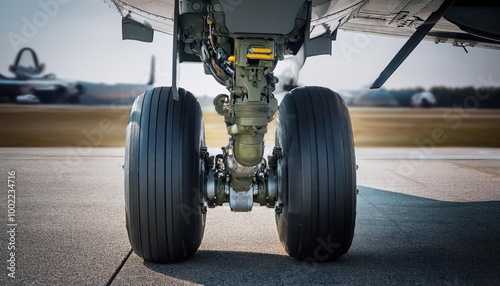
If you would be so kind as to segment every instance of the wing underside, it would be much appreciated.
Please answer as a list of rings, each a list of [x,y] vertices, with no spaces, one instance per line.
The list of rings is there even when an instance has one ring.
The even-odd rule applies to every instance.
[[[174,8],[174,0],[123,0],[103,0],[110,6],[116,8],[123,17],[129,17],[140,23],[147,23],[152,26],[155,30],[172,35],[173,30]]]
[[[379,35],[409,37],[413,34],[418,27],[424,23],[427,18],[443,4],[444,0],[337,0],[312,0],[311,38],[333,32],[338,28],[345,30]],[[475,46],[489,48],[500,48],[500,5],[491,1],[463,1],[456,1],[446,14],[438,21],[424,39],[440,43],[450,43],[457,46]],[[174,0],[104,0],[111,6],[116,7],[123,17],[128,16],[139,22],[147,22],[157,31],[172,34],[173,26]]]
[[[491,1],[454,1],[454,3],[425,36],[425,40],[433,41],[437,43],[449,43],[460,47],[473,46],[499,49],[500,45],[500,5]],[[341,26],[342,30],[375,34],[379,35],[408,37],[414,34],[417,28],[425,22],[433,12],[437,11],[445,0],[412,0],[400,1],[370,0],[361,7],[354,17]]]

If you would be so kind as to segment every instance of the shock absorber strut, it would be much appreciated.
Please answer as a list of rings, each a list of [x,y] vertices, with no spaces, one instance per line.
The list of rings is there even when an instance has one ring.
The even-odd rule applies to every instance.
[[[245,166],[254,166],[258,164],[262,158],[264,149],[264,136],[267,131],[267,125],[272,119],[272,117],[277,110],[277,102],[272,94],[276,79],[272,73],[276,63],[274,50],[275,48],[274,40],[243,38],[244,39],[235,38],[235,54],[234,59],[236,70],[233,93],[232,117],[228,123],[228,131],[229,135],[233,136],[235,157],[237,162]]]
[[[216,97],[214,103],[219,114],[224,115],[228,133],[231,137],[230,150],[226,159],[231,172],[231,185],[237,191],[246,191],[252,183],[252,179],[264,154],[264,136],[267,132],[267,124],[271,121],[278,107],[277,101],[272,94],[277,80],[272,73],[276,65],[275,52],[275,39],[269,39],[240,37],[234,37],[234,55],[228,57],[228,62],[232,63],[235,68],[234,79],[228,83],[231,93],[230,97]]]

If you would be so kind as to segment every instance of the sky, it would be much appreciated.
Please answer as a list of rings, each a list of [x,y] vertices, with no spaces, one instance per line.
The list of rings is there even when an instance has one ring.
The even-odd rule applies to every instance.
[[[170,84],[171,48],[171,36],[156,31],[154,43],[145,43],[121,40],[121,17],[115,9],[110,7],[102,0],[0,0],[0,73],[9,77],[8,67],[13,61],[18,50],[23,47],[32,47],[37,53],[40,61],[46,64],[46,72],[53,73],[59,78],[104,83],[145,83],[149,77],[150,61],[152,55],[156,56],[156,85],[166,85]],[[431,42],[422,42],[383,86],[387,89],[397,89],[417,87],[429,88],[433,86],[476,86],[487,85],[500,86],[500,51],[480,48],[468,48],[469,53],[450,44],[435,44]],[[377,36],[348,32],[338,32],[337,41],[333,43],[332,56],[320,56],[308,58],[300,74],[299,84],[324,86],[336,90],[354,90],[368,87],[377,77],[404,43],[407,39]],[[180,86],[199,96],[206,95],[213,96],[228,92],[210,76],[204,74],[202,64],[181,63]]]

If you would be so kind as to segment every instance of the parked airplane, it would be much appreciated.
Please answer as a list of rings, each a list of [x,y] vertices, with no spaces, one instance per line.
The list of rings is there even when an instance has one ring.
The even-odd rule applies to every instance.
[[[365,90],[345,91],[339,91],[340,96],[343,98],[347,106],[352,107],[422,107],[429,108],[435,106],[437,101],[435,96],[430,92],[424,91],[420,92],[409,90],[393,91],[382,89],[363,89]]]
[[[297,71],[309,56],[329,54],[338,29],[376,34],[409,37],[406,43],[370,87],[379,88],[423,39],[441,43],[450,43],[459,47],[500,47],[500,5],[492,1],[448,0],[414,0],[398,1],[376,0],[149,0],[105,0],[122,14],[122,38],[152,42],[155,30],[171,34],[173,47],[172,86],[151,89],[135,101],[127,130],[125,165],[125,198],[127,230],[133,250],[147,262],[177,262],[194,254],[202,241],[207,208],[228,203],[233,211],[250,211],[255,203],[275,209],[278,234],[285,249],[292,257],[320,262],[334,259],[347,253],[353,240],[356,210],[356,165],[349,113],[343,101],[337,93],[323,87],[301,87],[292,89],[281,102],[276,127],[276,142],[272,155],[264,159],[264,137],[268,125],[279,108],[274,95],[277,79],[273,72],[277,62],[291,55]],[[195,97],[189,92],[177,86],[177,62],[202,61],[206,72],[228,89],[228,93],[217,96],[214,101],[215,109],[224,119],[230,139],[220,155],[209,156],[205,147],[202,113]],[[288,85],[293,86],[295,77],[292,70]]]
[[[38,57],[34,50],[30,48],[23,48],[18,53],[13,64],[9,69],[15,76],[10,78],[0,74],[0,96],[8,97],[10,102],[14,102],[26,104],[32,104],[43,103],[47,104],[56,103],[86,104],[90,105],[97,104],[132,104],[136,97],[153,87],[155,79],[155,63],[153,55],[151,62],[151,69],[149,81],[145,84],[124,84],[126,83],[112,84],[95,83],[80,81],[74,81],[56,78],[54,74],[42,75],[45,68],[45,64],[39,62]]]
[[[420,107],[429,108],[435,106],[437,102],[436,97],[430,92],[421,92],[412,96],[411,101],[412,106],[415,107]]]
[[[18,53],[13,64],[8,68],[14,75],[14,77],[8,77],[0,74],[0,95],[9,97],[10,102],[17,102],[17,96],[31,95],[31,103],[38,102],[32,97],[36,97],[40,103],[73,103],[77,102],[79,96],[82,92],[82,88],[77,82],[58,79],[52,74],[42,75],[46,65],[39,63],[38,58],[34,50],[30,48],[23,48]],[[20,99],[22,103],[27,103],[26,97]]]
[[[393,93],[384,89],[376,90],[366,89],[368,90],[362,90],[347,92],[338,92],[344,100],[347,106],[358,107],[396,107],[400,106],[400,105]]]
[[[96,83],[80,81],[78,82],[84,91],[79,97],[79,103],[86,105],[107,105],[111,104],[116,105],[131,105],[137,97],[141,94],[154,87],[155,79],[155,59],[152,55],[150,70],[150,76],[148,82],[145,84],[130,84],[124,83],[110,84]]]

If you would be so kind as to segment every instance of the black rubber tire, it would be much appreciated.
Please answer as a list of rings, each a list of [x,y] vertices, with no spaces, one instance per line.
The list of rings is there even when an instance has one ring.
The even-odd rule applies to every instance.
[[[205,223],[204,190],[204,166],[200,151],[205,145],[203,120],[200,105],[192,94],[179,88],[179,102],[173,99],[170,87],[158,87],[145,92],[136,99],[132,108],[127,131],[125,162],[125,196],[126,222],[129,240],[134,252],[148,262],[161,263],[174,263],[185,259],[194,254],[202,241]]]
[[[281,148],[283,156],[278,160],[277,169],[279,195],[276,221],[280,240],[289,255],[300,260],[320,262],[333,260],[345,254],[351,246],[354,233],[356,210],[356,166],[352,130],[349,114],[343,99],[336,93],[323,87],[305,87],[294,89],[286,95],[280,106],[276,129],[276,147]]]

